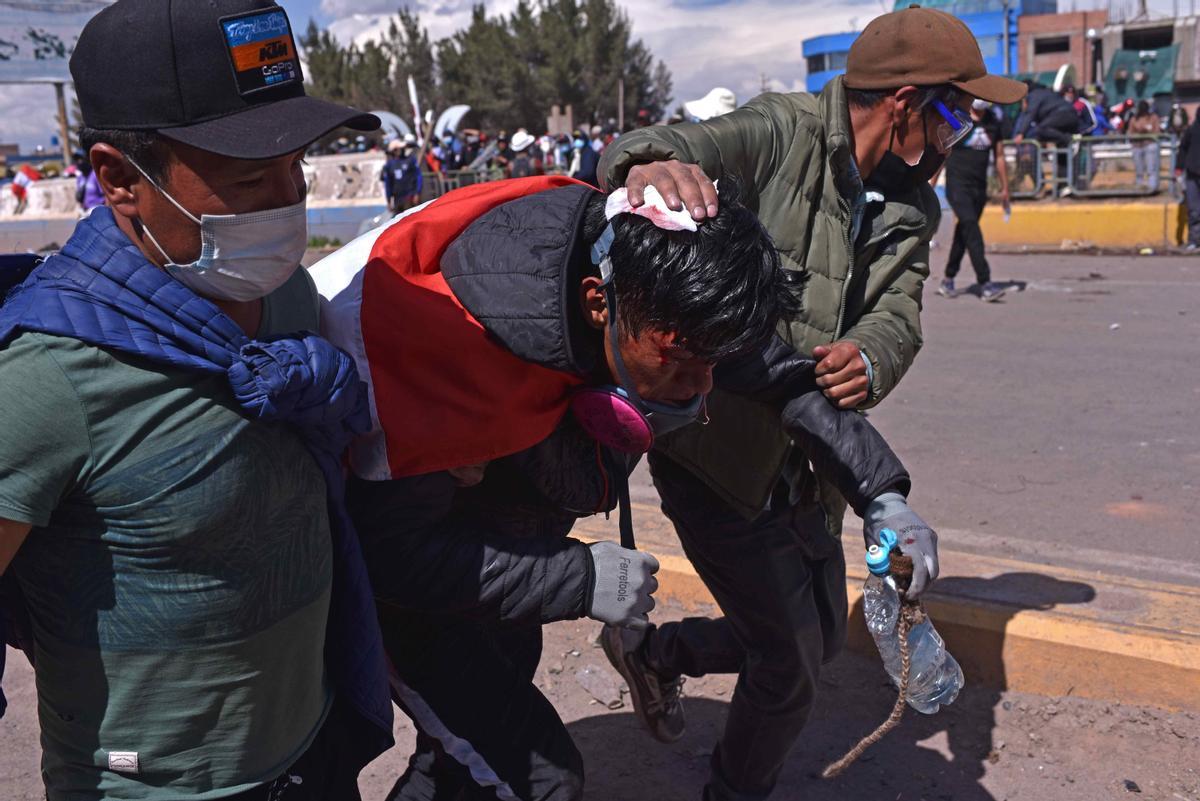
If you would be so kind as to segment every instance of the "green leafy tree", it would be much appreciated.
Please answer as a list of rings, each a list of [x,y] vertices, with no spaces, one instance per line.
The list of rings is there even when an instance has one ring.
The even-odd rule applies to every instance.
[[[410,105],[406,81],[412,76],[423,108],[441,106],[437,76],[437,65],[435,51],[426,29],[421,26],[419,15],[406,8],[401,8],[396,18],[392,20],[382,44],[392,61],[394,82],[401,97],[397,105],[390,109],[407,118]]]
[[[511,35],[504,19],[488,19],[483,4],[473,6],[471,22],[467,28],[440,42],[437,52],[441,78],[441,94],[447,104],[465,103],[471,106],[473,115],[480,125],[486,128],[507,130],[528,122],[522,121],[513,101],[515,96],[514,78],[518,71]]]
[[[612,0],[520,0],[509,16],[489,17],[483,4],[474,5],[469,26],[433,44],[418,15],[402,8],[379,42],[343,47],[311,21],[302,40],[309,67],[310,91],[318,96],[363,107],[388,109],[408,117],[407,78],[412,75],[425,108],[464,104],[472,106],[471,122],[490,130],[541,129],[552,105],[572,106],[578,123],[603,123],[619,117],[618,104],[623,82],[625,120],[630,121],[644,108],[653,120],[661,117],[669,103],[673,86],[670,73],[633,34],[628,17]]]
[[[307,75],[308,91],[313,95],[332,101],[346,103],[349,99],[349,67],[347,50],[341,47],[328,30],[320,30],[314,21],[310,19],[306,32],[301,41],[307,63]]]
[[[392,58],[385,46],[371,40],[362,46],[352,45],[348,52],[350,79],[349,103],[356,107],[366,109],[386,109],[405,108],[400,103],[401,98],[406,96],[406,90],[401,92],[394,75]]]

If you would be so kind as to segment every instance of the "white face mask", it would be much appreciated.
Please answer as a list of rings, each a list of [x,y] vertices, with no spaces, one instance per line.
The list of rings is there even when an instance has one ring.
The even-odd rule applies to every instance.
[[[202,250],[199,259],[187,264],[175,264],[143,222],[143,228],[152,243],[167,261],[165,268],[168,273],[198,294],[211,299],[234,301],[249,301],[261,298],[283,285],[298,268],[308,243],[306,199],[287,207],[243,214],[215,215],[204,214],[198,220],[152,179],[130,158],[130,163],[167,199],[201,229]]]

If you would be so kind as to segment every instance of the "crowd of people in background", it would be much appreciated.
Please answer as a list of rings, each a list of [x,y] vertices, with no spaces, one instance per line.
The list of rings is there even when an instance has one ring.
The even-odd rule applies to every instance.
[[[598,185],[597,172],[600,156],[606,147],[620,135],[615,122],[606,126],[598,125],[576,129],[572,135],[544,133],[538,137],[521,127],[510,135],[504,131],[493,133],[472,128],[450,131],[424,148],[412,134],[389,140],[385,146],[387,158],[380,177],[389,208],[395,214],[419,204],[426,174],[450,178],[467,172],[483,180],[540,176],[550,173],[566,175],[594,186]],[[347,139],[334,145],[351,151],[367,150],[365,143],[356,142],[351,148]]]
[[[1160,140],[1169,136],[1178,142],[1174,172],[1196,233],[1189,236],[1188,250],[1200,249],[1200,170],[1188,166],[1189,151],[1194,162],[1200,156],[1192,145],[1194,124],[1186,108],[1176,101],[1166,111],[1164,103],[1126,98],[1111,104],[1101,87],[1067,85],[1058,90],[1029,81],[1029,93],[1019,106],[976,109],[977,126],[986,121],[990,135],[985,146],[977,135],[974,144],[990,151],[1005,141],[1060,147],[1057,166],[1064,175],[1072,144],[1079,137],[1129,136],[1134,178],[1131,190],[1152,194],[1165,190],[1160,163]],[[622,134],[615,118],[602,123],[577,127],[570,134],[545,132],[537,136],[523,127],[512,133],[468,128],[447,132],[425,145],[412,134],[382,140],[362,135],[338,138],[316,148],[316,152],[338,154],[384,150],[387,158],[379,179],[391,213],[399,213],[420,204],[429,175],[452,179],[468,174],[476,181],[560,173],[596,186],[600,154]],[[729,89],[717,88],[703,98],[683,104],[667,122],[700,121],[733,111],[738,101]],[[63,175],[76,178],[76,202],[83,213],[104,201],[86,158],[77,153]],[[1036,148],[1018,147],[1014,170],[1000,182],[1001,199],[1007,204],[1010,179],[1014,192],[1035,170]],[[28,184],[44,176],[38,172],[8,170],[7,181],[18,198],[17,214],[24,210]],[[974,235],[970,219],[962,236],[956,236],[956,255],[982,253],[982,241]],[[1090,179],[1097,168],[1094,162],[1076,157],[1075,174]],[[642,112],[626,130],[648,126],[653,122]],[[997,182],[1001,177],[994,158],[988,174]],[[969,205],[982,207],[977,197]],[[1061,193],[1070,194],[1073,188],[1068,186]]]

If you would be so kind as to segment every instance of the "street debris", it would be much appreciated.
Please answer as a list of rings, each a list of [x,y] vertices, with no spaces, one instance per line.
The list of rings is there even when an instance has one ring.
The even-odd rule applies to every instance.
[[[590,663],[577,670],[575,676],[578,683],[587,691],[589,695],[599,703],[613,710],[621,708],[625,705],[617,675],[611,670],[602,668]]]

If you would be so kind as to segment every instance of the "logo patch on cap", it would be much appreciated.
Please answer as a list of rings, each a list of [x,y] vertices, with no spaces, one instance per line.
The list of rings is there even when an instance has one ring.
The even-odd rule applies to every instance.
[[[277,7],[221,19],[220,21],[240,94],[244,95],[302,80],[300,65],[288,18],[283,10]]]

